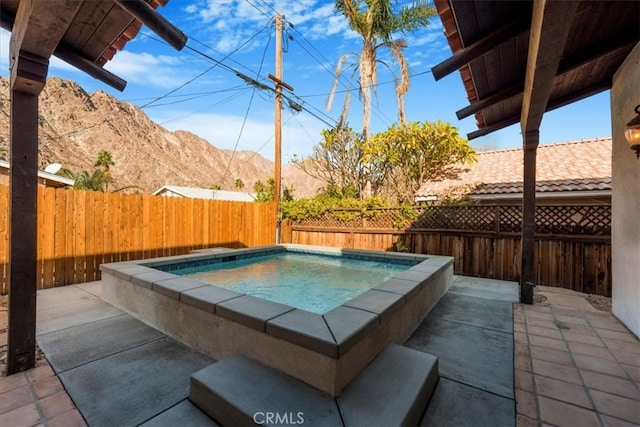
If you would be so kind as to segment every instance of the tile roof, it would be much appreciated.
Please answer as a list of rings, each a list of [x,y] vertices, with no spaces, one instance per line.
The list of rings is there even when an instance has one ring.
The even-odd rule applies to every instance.
[[[611,155],[612,141],[610,137],[604,137],[570,142],[539,145],[537,151],[536,192],[541,193],[587,191],[611,191]],[[509,149],[479,152],[477,163],[470,165],[459,165],[456,176],[437,181],[431,181],[422,185],[415,196],[419,197],[435,196],[462,185],[477,186],[470,195],[492,195],[522,193],[523,161],[523,148]]]
[[[162,195],[167,192],[174,193],[175,195],[187,198],[230,201],[249,202],[255,202],[254,196],[249,193],[223,190],[215,190],[202,188],[165,185],[152,193],[154,195]]]

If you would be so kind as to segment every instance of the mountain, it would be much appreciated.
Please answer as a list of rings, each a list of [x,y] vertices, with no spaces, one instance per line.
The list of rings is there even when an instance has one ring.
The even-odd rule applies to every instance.
[[[233,190],[236,179],[241,179],[249,192],[257,180],[265,181],[273,175],[274,163],[255,152],[223,150],[192,133],[185,131],[171,132],[154,122],[138,107],[119,100],[100,90],[90,94],[86,92],[75,82],[58,78],[51,78],[41,93],[39,101],[39,164],[42,169],[52,163],[60,163],[66,168],[76,172],[94,170],[93,164],[100,150],[106,150],[111,154],[115,164],[112,168],[116,188],[136,186],[144,193],[150,193],[165,184],[208,188],[215,184],[221,185],[222,189]],[[322,183],[310,177],[293,165],[284,165],[283,170],[283,186],[294,186],[294,196],[298,197],[314,195]],[[9,150],[9,79],[0,77],[0,156],[8,160]]]

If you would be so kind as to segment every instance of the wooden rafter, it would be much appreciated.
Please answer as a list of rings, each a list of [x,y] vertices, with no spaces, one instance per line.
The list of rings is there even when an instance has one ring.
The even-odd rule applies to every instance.
[[[535,0],[533,4],[532,22],[529,43],[527,66],[520,121],[523,135],[538,130],[550,96],[558,69],[570,31],[572,22],[580,0],[555,1],[549,0]]]
[[[522,16],[509,22],[502,27],[494,31],[467,47],[455,53],[451,57],[432,68],[432,73],[436,81],[453,72],[477,58],[519,35],[525,33],[529,28],[529,16]]]
[[[622,48],[626,48],[635,45],[640,37],[636,28],[631,28],[625,31],[623,37],[617,37],[603,42],[583,51],[575,53],[562,59],[558,67],[557,76],[560,76]],[[502,89],[472,104],[461,109],[456,112],[458,119],[463,119],[482,110],[490,107],[500,102],[522,94],[524,90],[524,85],[521,81],[512,85]]]
[[[610,89],[612,84],[611,79],[607,78],[606,79],[587,87],[567,94],[561,97],[550,100],[547,105],[547,111],[551,111],[569,104]],[[487,126],[467,134],[467,138],[471,140],[488,134],[519,122],[520,118],[519,114],[504,119],[489,126]]]

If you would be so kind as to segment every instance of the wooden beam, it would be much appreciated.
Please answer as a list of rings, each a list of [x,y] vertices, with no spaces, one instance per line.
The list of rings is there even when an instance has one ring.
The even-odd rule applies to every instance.
[[[520,121],[523,136],[528,132],[538,130],[549,99],[553,85],[569,34],[576,11],[580,0],[555,1],[551,0],[534,0],[531,29],[530,33],[527,65]]]
[[[35,362],[37,237],[38,135],[38,96],[46,81],[49,58],[67,30],[82,1],[48,1],[22,0],[19,5],[13,25],[10,43],[11,75],[10,163],[9,180],[10,193],[9,206],[9,267],[8,280],[9,296],[7,350],[7,375],[33,368]]]
[[[460,68],[464,65],[483,55],[503,43],[526,32],[529,28],[530,20],[528,15],[526,15],[510,21],[507,24],[482,38],[469,46],[453,54],[451,57],[432,68],[432,73],[436,81]]]
[[[589,49],[571,55],[561,60],[558,68],[558,72],[557,76],[560,76],[597,59],[607,55],[619,49],[633,45],[638,42],[639,37],[637,29],[631,28],[622,32],[622,37],[616,37],[593,46],[589,46]],[[507,99],[514,97],[523,93],[524,89],[524,83],[516,83],[487,96],[472,104],[457,111],[456,114],[460,120]]]
[[[534,130],[523,135],[524,155],[523,197],[522,210],[521,266],[520,285],[520,303],[533,304],[533,289],[535,277],[534,252],[535,252],[535,217],[536,203],[535,196],[536,174],[536,152],[539,141],[539,130]]]
[[[187,36],[181,31],[162,16],[151,6],[145,0],[114,0],[114,2],[131,15],[147,26],[160,37],[177,50],[181,50],[185,45],[187,41]]]
[[[610,78],[607,78],[603,80],[585,88],[565,95],[561,97],[551,100],[547,105],[547,111],[551,111],[596,94],[602,92],[611,88],[612,82]],[[519,122],[520,118],[520,114],[511,116],[500,121],[467,134],[467,139],[471,140],[488,134],[514,124]]]
[[[123,91],[126,86],[127,82],[118,76],[104,69],[97,64],[83,57],[65,43],[61,41],[54,51],[54,55],[62,60],[119,91]],[[15,18],[7,13],[3,13],[0,17],[0,27],[8,31],[12,31]]]

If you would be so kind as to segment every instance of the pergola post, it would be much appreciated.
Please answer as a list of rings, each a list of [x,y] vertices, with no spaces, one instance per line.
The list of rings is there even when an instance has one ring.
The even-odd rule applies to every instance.
[[[535,198],[536,174],[536,154],[539,141],[539,130],[525,132],[524,137],[523,136],[524,158],[523,194],[522,215],[521,260],[520,295],[520,303],[533,304],[533,289],[535,278],[534,251],[535,249],[535,218],[536,202]]]
[[[9,184],[10,188],[9,209],[9,262],[8,285],[9,291],[7,375],[27,370],[33,367],[35,363],[37,238],[38,136],[38,96],[45,84],[49,60],[21,50],[12,51],[11,96],[10,144],[10,165]]]

